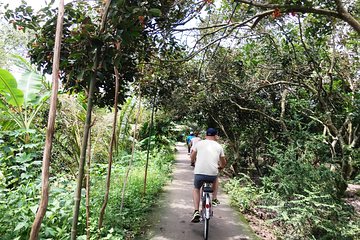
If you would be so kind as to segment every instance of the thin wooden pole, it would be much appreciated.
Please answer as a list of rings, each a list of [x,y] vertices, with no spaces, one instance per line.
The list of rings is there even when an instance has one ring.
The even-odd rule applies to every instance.
[[[154,97],[153,102],[151,116],[149,129],[148,144],[147,149],[147,153],[145,169],[144,178],[144,183],[143,194],[145,197],[146,193],[147,179],[148,167],[149,161],[150,147],[152,134],[152,130],[153,126],[154,116],[156,102],[157,92]]]
[[[106,182],[106,189],[103,203],[99,216],[98,229],[101,230],[104,216],[109,196],[110,187],[111,179],[111,174],[113,158],[113,150],[116,139],[116,128],[117,124],[118,106],[118,98],[120,86],[120,83],[119,72],[116,66],[114,66],[115,80],[115,89],[114,110],[114,115],[112,129],[112,134],[109,149],[109,153],[108,166]],[[120,49],[120,42],[119,44],[118,42],[116,47],[119,52]]]
[[[84,127],[84,133],[82,141],[81,152],[80,151],[79,171],[77,181],[77,186],[74,198],[75,203],[73,213],[73,219],[71,233],[71,239],[76,240],[77,230],[77,226],[79,214],[81,195],[82,183],[84,175],[84,169],[87,147],[88,142],[91,119],[93,104],[93,95],[95,88],[96,77],[94,73],[90,82],[89,91],[89,95],[87,105],[87,110],[86,119]],[[98,49],[95,54],[95,58],[94,62],[98,63],[99,54],[100,50]],[[96,72],[95,68],[92,70]]]
[[[137,132],[138,123],[140,119],[141,107],[141,90],[139,90],[138,109],[135,124],[133,135],[132,147],[132,151],[131,160],[130,158],[128,169],[127,169],[125,177],[123,181],[122,195],[121,202],[120,213],[122,212],[124,203],[125,193],[126,186],[131,168],[135,153],[135,143]]]
[[[48,121],[45,144],[44,148],[42,166],[42,172],[41,197],[38,210],[35,217],[31,230],[29,238],[30,240],[34,240],[38,239],[38,237],[42,221],[47,209],[49,197],[49,171],[51,154],[52,146],[52,141],[55,129],[56,109],[58,92],[59,80],[59,75],[60,55],[62,32],[63,28],[64,10],[64,0],[60,0],[58,13],[56,30],[55,37],[54,55],[53,60],[52,83],[52,89],[49,112]]]
[[[89,132],[91,125],[91,118],[93,106],[93,102],[95,87],[97,70],[99,62],[101,49],[97,47],[94,58],[94,62],[92,71],[92,77],[89,84],[89,91],[87,105],[87,110],[86,119],[84,127],[84,131],[80,153],[79,170],[77,181],[77,187],[75,193],[74,200],[73,219],[71,231],[71,240],[76,240],[77,232],[77,227],[79,215],[80,203],[81,197],[82,183],[84,175],[84,169],[88,140],[89,136]],[[105,29],[107,15],[112,0],[107,0],[102,18],[101,23],[99,34],[103,33]]]
[[[89,129],[89,133],[88,150],[87,168],[86,177],[86,239],[89,240],[90,240],[90,212],[91,214],[90,207],[90,191],[91,183],[90,185],[91,169],[91,129]]]

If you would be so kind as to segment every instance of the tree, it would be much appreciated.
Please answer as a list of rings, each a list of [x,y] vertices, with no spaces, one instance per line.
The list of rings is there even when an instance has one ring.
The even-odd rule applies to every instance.
[[[348,24],[356,31],[360,34],[360,24],[356,17],[351,14],[347,9],[352,6],[356,7],[356,1],[351,1],[347,3],[348,7],[340,0],[336,0],[332,2],[325,1],[321,0],[309,2],[307,1],[269,1],[266,3],[259,3],[251,1],[245,0],[236,0],[234,2],[249,6],[247,8],[255,7],[255,8],[263,10],[263,12],[257,14],[255,24],[263,18],[267,16],[279,17],[283,14],[294,13],[310,13],[323,16],[340,19]]]
[[[221,8],[211,10],[210,14],[202,18],[200,26],[190,29],[184,29],[180,31],[197,30],[199,35],[194,48],[188,56],[193,57],[197,54],[202,55],[193,59],[192,73],[181,77],[186,82],[175,84],[173,93],[183,93],[179,96],[187,96],[191,104],[184,103],[168,93],[172,98],[163,103],[175,114],[191,116],[205,124],[217,124],[231,141],[235,157],[243,146],[259,146],[253,155],[255,149],[243,151],[242,160],[251,159],[260,173],[258,162],[262,151],[266,151],[267,138],[273,138],[288,144],[296,140],[294,133],[301,129],[292,124],[296,123],[303,125],[312,124],[317,125],[317,129],[308,129],[310,134],[320,134],[324,131],[329,153],[332,152],[333,163],[340,167],[343,178],[347,179],[358,171],[352,156],[357,155],[356,147],[359,143],[355,134],[358,130],[357,106],[358,88],[354,84],[356,72],[351,66],[358,66],[359,62],[353,56],[357,55],[357,50],[351,38],[355,37],[349,28],[344,32],[336,20],[329,21],[329,15],[322,11],[314,11],[316,4],[300,7],[307,14],[291,13],[292,8],[286,5],[289,15],[274,15],[274,10],[267,10],[260,14],[257,9],[264,6],[277,8],[279,4],[273,5],[244,1],[239,1],[231,5],[224,3]],[[182,103],[187,107],[175,108],[170,104],[176,99],[175,103]],[[259,127],[259,138],[252,138],[253,131]],[[348,68],[352,74],[346,75],[339,69]],[[324,7],[337,8],[333,3],[326,3]],[[248,132],[251,136],[244,136],[244,132]],[[182,109],[189,109],[185,114]],[[268,164],[274,163],[270,158]],[[349,129],[348,133],[343,129]]]
[[[14,54],[19,55],[24,58],[26,57],[28,48],[27,47],[27,42],[31,39],[33,35],[31,31],[24,32],[21,28],[17,29],[10,25],[5,23],[7,22],[3,19],[0,19],[1,24],[0,31],[0,57],[1,55],[0,63],[0,67],[11,71],[15,69],[10,69],[12,60]]]

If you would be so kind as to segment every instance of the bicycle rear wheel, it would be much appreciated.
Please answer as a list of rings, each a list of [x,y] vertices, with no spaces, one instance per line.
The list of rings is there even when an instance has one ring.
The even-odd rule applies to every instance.
[[[210,224],[209,219],[205,218],[204,221],[204,240],[208,240],[209,226],[209,222]]]

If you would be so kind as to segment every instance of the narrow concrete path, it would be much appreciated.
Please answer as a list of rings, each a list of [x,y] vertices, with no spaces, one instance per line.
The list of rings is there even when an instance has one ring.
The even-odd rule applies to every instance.
[[[149,230],[145,236],[138,239],[167,240],[190,240],[203,239],[203,223],[190,223],[193,211],[192,191],[193,187],[193,169],[190,165],[190,161],[187,152],[187,147],[179,142],[176,146],[177,152],[176,157],[176,161],[174,166],[173,179],[165,188],[159,200],[157,208],[155,207],[153,215],[149,221]],[[222,203],[214,208],[214,215],[210,222],[209,239],[216,240],[245,240],[258,239],[241,217],[241,215],[232,209],[229,205],[229,200],[225,194],[220,190],[218,198]]]

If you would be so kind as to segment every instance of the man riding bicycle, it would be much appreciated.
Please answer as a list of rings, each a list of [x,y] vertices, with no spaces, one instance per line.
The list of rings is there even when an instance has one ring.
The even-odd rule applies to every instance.
[[[217,130],[213,128],[209,128],[206,132],[205,140],[199,141],[194,147],[191,153],[190,157],[192,162],[195,163],[194,174],[194,184],[193,195],[194,209],[193,217],[191,222],[199,222],[200,220],[199,206],[200,200],[200,189],[204,182],[213,182],[213,201],[217,201],[217,193],[218,185],[217,176],[219,172],[219,167],[222,168],[225,166],[226,162],[223,147],[216,141],[217,137]]]

